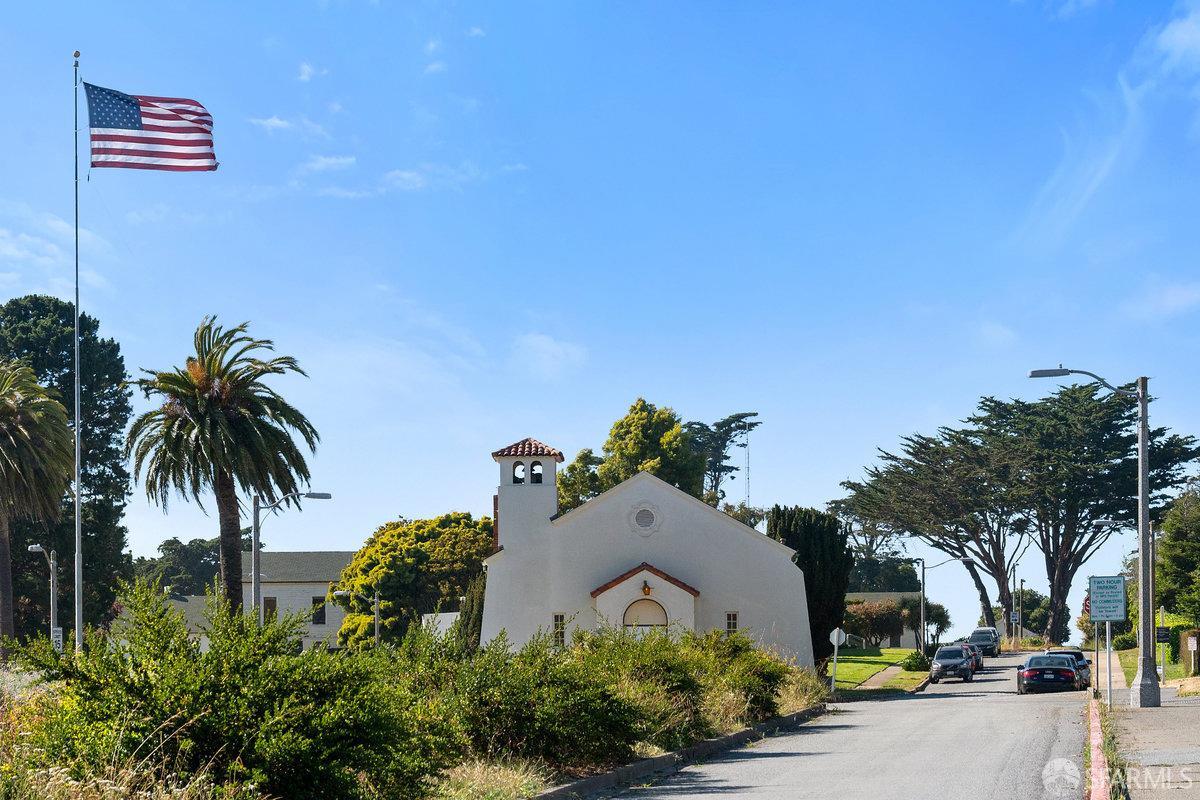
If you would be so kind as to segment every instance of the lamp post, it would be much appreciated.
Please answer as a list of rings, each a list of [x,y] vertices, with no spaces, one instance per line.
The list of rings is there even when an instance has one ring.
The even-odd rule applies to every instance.
[[[1075,374],[1088,376],[1114,393],[1123,396],[1136,398],[1138,403],[1137,449],[1138,459],[1138,511],[1137,515],[1139,564],[1139,662],[1136,676],[1130,690],[1130,703],[1132,707],[1159,707],[1161,703],[1153,641],[1154,637],[1153,603],[1151,588],[1153,567],[1150,557],[1149,467],[1148,378],[1143,376],[1137,378],[1135,391],[1118,389],[1096,374],[1085,370],[1060,368],[1054,369],[1031,370],[1029,378],[1055,378]]]
[[[1018,598],[1018,632],[1020,637],[1023,638],[1024,631],[1023,608],[1024,587],[1025,579],[1020,579],[1020,588]]]
[[[378,583],[376,583],[374,590],[373,605],[374,627],[374,643],[377,647],[380,643],[381,637],[380,604],[380,599]],[[350,598],[353,593],[347,590],[338,590],[333,593],[335,597]]]
[[[927,633],[926,622],[926,569],[931,570],[949,563],[956,561],[966,564],[973,563],[971,559],[964,557],[952,558],[926,568],[926,559],[919,557],[907,559],[911,562],[920,562],[921,566],[920,587],[920,632],[918,638],[918,646],[922,655],[925,651],[926,637]]]
[[[301,498],[319,500],[328,500],[332,498],[331,493],[317,492],[291,492],[273,503],[264,503],[257,494],[253,497],[252,508],[251,597],[252,610],[259,625],[264,623],[261,593],[260,542],[261,510],[275,510],[292,498]]]
[[[55,550],[46,551],[41,544],[32,544],[28,546],[28,551],[32,553],[41,553],[46,559],[49,569],[50,613],[50,635],[53,642],[55,632],[58,627],[58,597],[57,574],[57,556]]]

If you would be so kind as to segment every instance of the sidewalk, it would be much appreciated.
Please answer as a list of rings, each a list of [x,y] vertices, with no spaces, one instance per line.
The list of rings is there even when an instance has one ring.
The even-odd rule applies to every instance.
[[[1132,800],[1200,800],[1200,697],[1178,698],[1177,687],[1162,687],[1162,706],[1158,708],[1137,709],[1129,707],[1129,691],[1116,692],[1118,670],[1114,663],[1114,688],[1113,707],[1120,753],[1128,763],[1128,783]]]

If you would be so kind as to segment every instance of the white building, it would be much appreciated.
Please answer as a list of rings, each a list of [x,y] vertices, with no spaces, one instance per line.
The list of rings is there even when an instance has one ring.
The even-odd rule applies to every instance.
[[[331,584],[339,580],[342,572],[356,554],[352,551],[298,551],[288,552],[264,550],[260,552],[263,609],[266,616],[301,613],[312,615],[303,633],[302,647],[306,650],[319,642],[336,648],[338,631],[344,618],[344,610],[338,605],[326,603],[326,597]],[[242,578],[243,602],[247,609],[251,607],[251,553],[247,551],[242,554],[243,573]]]
[[[560,515],[557,510],[556,465],[564,460],[561,452],[533,439],[526,439],[492,453],[500,468],[500,485],[495,499],[496,549],[485,561],[488,574],[481,637],[487,642],[504,630],[512,643],[522,644],[540,630],[568,638],[571,627],[593,629],[601,622],[639,628],[672,625],[700,632],[738,630],[802,665],[813,664],[803,573],[791,560],[794,551],[648,473],[640,473],[572,511]]]

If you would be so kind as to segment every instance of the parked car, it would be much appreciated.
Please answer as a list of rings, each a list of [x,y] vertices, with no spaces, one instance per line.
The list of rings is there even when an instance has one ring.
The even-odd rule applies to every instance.
[[[985,655],[991,657],[995,657],[999,655],[1000,643],[1000,636],[994,628],[978,628],[970,634],[967,640],[969,643],[979,645]]]
[[[937,683],[944,678],[957,677],[966,682],[972,680],[974,675],[974,659],[972,654],[961,646],[956,644],[942,647],[937,650],[931,663],[930,678],[930,683]]]
[[[1078,685],[1078,673],[1075,666],[1076,662],[1072,657],[1063,655],[1033,655],[1026,660],[1017,674],[1017,693],[1021,694],[1044,690],[1075,690]]]
[[[971,653],[974,661],[974,670],[982,670],[984,663],[984,658],[982,649],[979,645],[968,642],[965,645]]]
[[[1053,655],[1068,656],[1074,659],[1078,676],[1076,689],[1087,689],[1091,684],[1091,662],[1080,648],[1050,648],[1045,650],[1045,655]]]

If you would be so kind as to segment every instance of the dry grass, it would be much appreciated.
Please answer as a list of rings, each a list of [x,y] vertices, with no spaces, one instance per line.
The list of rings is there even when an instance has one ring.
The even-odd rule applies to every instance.
[[[796,713],[825,701],[828,696],[828,683],[811,669],[795,669],[780,689],[778,695],[778,714],[785,715]]]
[[[531,762],[509,760],[501,762],[471,761],[459,765],[448,771],[434,793],[436,800],[520,800],[534,796],[548,786],[547,770]]]
[[[1182,680],[1179,685],[1179,696],[1195,696],[1200,695],[1200,677],[1189,677]]]
[[[161,779],[158,775],[127,769],[115,770],[105,777],[92,777],[85,780],[76,780],[64,767],[45,770],[11,771],[0,783],[4,790],[4,796],[10,800],[213,800],[217,797],[213,783],[202,777],[184,782]],[[0,767],[0,774],[13,768],[6,764]]]

